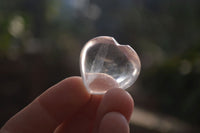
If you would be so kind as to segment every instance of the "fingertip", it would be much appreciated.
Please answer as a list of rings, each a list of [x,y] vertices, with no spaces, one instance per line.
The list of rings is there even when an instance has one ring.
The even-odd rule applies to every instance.
[[[49,114],[53,116],[54,118],[60,122],[68,115],[68,116],[72,115],[71,112],[76,112],[77,109],[85,105],[89,100],[91,96],[86,89],[83,84],[83,82],[81,78],[79,77],[71,77],[63,80],[49,89],[38,98],[39,101],[43,107],[47,110],[48,110]]]
[[[130,129],[129,131],[129,126],[127,121],[125,117],[121,114],[117,112],[110,112],[106,114],[105,114],[100,123],[99,129],[99,133],[129,133]]]
[[[122,89],[118,88],[116,88],[108,90],[106,94],[104,96],[102,102],[103,105],[104,103],[104,108],[99,108],[103,110],[105,111],[103,112],[113,112],[111,111],[119,112],[124,115],[127,120],[128,121],[129,121],[132,113],[133,112],[134,104],[133,98],[131,96],[128,92]]]
[[[103,97],[101,102],[98,108],[96,121],[95,124],[94,132],[97,132],[99,128],[99,125],[102,119],[105,115],[106,114],[110,112],[117,112],[121,114],[126,118],[127,122],[129,122],[131,115],[133,110],[134,104],[133,100],[130,94],[124,90],[123,89],[115,88],[107,91],[107,92]]]

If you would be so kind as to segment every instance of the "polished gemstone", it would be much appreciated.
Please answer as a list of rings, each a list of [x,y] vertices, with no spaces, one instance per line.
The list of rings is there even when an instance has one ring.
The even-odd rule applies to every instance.
[[[86,43],[81,52],[80,59],[80,67],[81,73],[85,87],[87,88],[90,93],[95,94],[103,94],[108,90],[112,88],[119,88],[126,89],[130,87],[136,80],[140,72],[141,64],[140,65],[140,60],[136,52],[128,45],[122,45],[118,44],[116,40],[112,37],[106,36],[101,36],[92,39]]]

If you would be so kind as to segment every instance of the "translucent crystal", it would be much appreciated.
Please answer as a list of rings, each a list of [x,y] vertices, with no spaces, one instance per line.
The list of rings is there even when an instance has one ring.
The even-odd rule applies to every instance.
[[[129,87],[134,83],[138,76],[140,72],[141,64],[140,65],[140,60],[136,52],[128,45],[122,45],[118,44],[114,38],[106,36],[101,36],[90,40],[85,45],[81,52],[80,59],[80,69],[84,84],[90,93],[95,94],[102,94],[104,93],[108,90],[112,88],[119,88],[126,89]]]

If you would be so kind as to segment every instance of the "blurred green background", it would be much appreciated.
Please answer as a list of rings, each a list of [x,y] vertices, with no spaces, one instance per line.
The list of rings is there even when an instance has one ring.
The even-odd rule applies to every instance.
[[[81,49],[86,42],[92,38],[101,35],[113,36],[119,43],[131,45],[137,52],[140,57],[142,65],[141,73],[137,81],[129,91],[134,98],[136,107],[141,108],[146,111],[161,115],[172,117],[185,123],[197,132],[197,129],[200,124],[200,0],[16,0],[12,1],[6,0],[0,0],[0,127],[13,115],[25,106],[49,87],[61,80],[69,76],[80,75],[79,66],[79,56]],[[131,125],[131,132],[149,133],[152,132],[163,132],[154,128],[150,129],[133,123]],[[162,131],[165,132],[174,132],[172,131]]]

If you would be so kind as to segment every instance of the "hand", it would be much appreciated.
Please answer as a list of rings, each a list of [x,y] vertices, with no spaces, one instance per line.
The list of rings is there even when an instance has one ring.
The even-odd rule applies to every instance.
[[[121,89],[112,89],[108,91],[105,95],[92,95],[87,92],[80,77],[71,77],[62,81],[54,86],[50,88],[38,97],[31,103],[26,107],[14,116],[4,125],[0,131],[0,133],[58,133],[129,133],[129,127],[128,122],[130,118],[133,108],[133,101],[130,95],[125,91]]]

